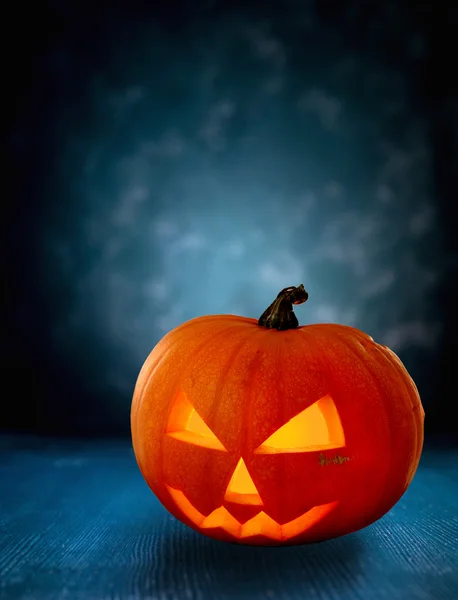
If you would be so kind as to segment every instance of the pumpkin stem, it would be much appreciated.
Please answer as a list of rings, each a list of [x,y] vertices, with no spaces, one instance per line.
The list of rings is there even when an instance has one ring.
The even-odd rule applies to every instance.
[[[302,283],[299,287],[288,287],[280,291],[273,303],[267,308],[258,320],[258,325],[268,328],[275,328],[278,330],[284,330],[297,328],[299,323],[293,309],[293,304],[303,304],[308,298],[308,294]]]

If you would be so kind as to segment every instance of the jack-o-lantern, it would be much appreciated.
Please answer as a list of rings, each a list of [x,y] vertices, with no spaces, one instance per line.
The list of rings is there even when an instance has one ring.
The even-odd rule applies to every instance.
[[[195,318],[170,331],[154,348],[139,373],[132,404],[131,423],[134,452],[143,477],[162,503],[174,516],[198,532],[217,539],[247,544],[270,545],[296,544],[333,538],[363,528],[383,516],[404,494],[416,471],[422,450],[424,413],[416,386],[398,357],[391,350],[374,342],[368,335],[352,327],[334,324],[299,325],[291,305],[305,302],[309,296],[302,285],[283,289],[259,320],[231,315],[217,315]]]

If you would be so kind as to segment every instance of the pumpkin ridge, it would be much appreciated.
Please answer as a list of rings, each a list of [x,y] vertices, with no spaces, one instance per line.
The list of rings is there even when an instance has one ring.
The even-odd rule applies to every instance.
[[[329,350],[326,344],[322,340],[326,338],[328,331],[336,332],[341,327],[345,327],[346,330],[348,326],[337,325],[337,330],[334,323],[324,323],[320,324],[313,324],[309,326],[325,332],[321,339],[313,335],[313,330],[306,331],[305,328],[300,329],[304,334],[309,335],[309,339],[314,348],[314,353],[319,354],[322,362],[326,365],[326,370],[327,378],[330,384],[330,392],[333,397],[339,395],[335,393],[335,390],[339,388],[333,366],[332,360],[329,356]],[[341,345],[347,350],[348,348],[344,330],[342,328],[336,337]],[[356,356],[359,363],[363,362],[360,357],[353,352],[351,353]],[[353,527],[352,531],[358,530],[362,527]],[[343,332],[343,337],[339,334]],[[336,335],[334,333],[330,335]],[[372,509],[372,515],[374,512]],[[353,330],[354,328],[349,328]],[[388,469],[386,471],[388,474]]]
[[[416,467],[410,477],[410,481],[406,482],[408,486],[418,466],[423,444],[423,436],[421,432],[424,415],[423,409],[419,400],[419,394],[416,385],[399,357],[392,351],[392,350],[380,346],[379,349],[385,358],[397,371],[403,373],[402,384],[410,401],[414,423],[415,441],[415,457],[411,463],[411,469],[409,469],[409,473],[412,468],[412,464],[416,463]],[[419,406],[423,413],[423,418],[419,415],[417,416]]]
[[[248,374],[249,372],[250,383],[248,387],[248,397],[246,405],[246,412],[249,422],[252,422],[254,409],[253,405],[255,400],[256,388],[256,379],[252,373],[257,371],[256,367],[262,359],[262,353],[264,342],[260,340],[266,340],[271,339],[272,333],[268,328],[256,329],[257,342],[253,341],[253,345],[256,346],[256,351],[250,364],[247,368]],[[243,446],[251,448],[253,444],[249,436],[251,432],[247,427],[244,432],[243,443],[242,441]],[[277,352],[277,360],[271,362],[278,362],[278,358],[281,354],[280,345],[272,343],[271,342],[270,353],[275,349]],[[278,397],[278,390],[271,390],[271,392],[275,392]],[[277,398],[271,401],[277,403]]]
[[[176,384],[173,392],[170,397],[169,404],[166,412],[168,416],[173,405],[173,401],[179,389],[182,385],[182,381],[189,373],[197,357],[203,353],[206,345],[220,336],[226,335],[227,332],[234,327],[234,322],[231,325],[210,334],[210,336],[203,340],[195,350],[193,354],[193,361],[188,363],[187,368],[185,368],[180,379]],[[161,475],[160,480],[164,481],[163,449],[163,441],[159,445],[159,452],[158,461],[160,465],[160,471]],[[162,434],[163,436],[165,433],[165,425]],[[179,335],[177,341],[182,341]]]
[[[420,410],[418,417],[416,420],[416,441],[417,439],[416,457],[418,462],[421,455],[423,444],[423,436],[420,431],[423,427],[424,417],[425,416],[423,407],[421,403],[419,392],[417,386],[400,359],[392,350],[386,347],[385,351],[386,355],[392,363],[396,365],[399,370],[400,366],[403,375],[408,377],[408,380],[403,379],[404,383],[408,389],[409,395],[412,401],[412,409],[416,416],[418,409]],[[410,385],[406,385],[408,381]]]
[[[147,374],[142,386],[138,391],[138,396],[139,400],[136,404],[136,408],[135,413],[137,413],[140,407],[140,402],[143,401],[143,398],[145,390],[149,384],[157,369],[168,357],[173,348],[179,343],[180,339],[176,339],[171,341],[168,347],[159,355],[155,361],[152,366],[149,366],[149,371]],[[145,362],[144,366],[141,368],[145,367],[149,357],[148,357]],[[134,395],[137,395],[135,391],[134,389]]]
[[[221,397],[221,391],[225,385],[228,385],[228,379],[230,382],[230,370],[234,365],[239,354],[244,347],[250,342],[254,332],[251,328],[249,331],[247,331],[242,340],[238,339],[235,343],[220,370],[218,374],[218,381],[210,412],[214,417],[215,428],[219,429],[218,399]],[[228,470],[227,479],[224,479],[224,489],[226,489],[233,470]],[[215,498],[214,489],[211,485],[213,503],[217,505],[217,498]]]
[[[360,346],[356,346],[351,339],[341,338],[339,335],[339,339],[348,351],[352,353],[356,358],[357,361],[364,365],[364,367],[371,378],[375,387],[378,391],[379,396],[382,401],[378,404],[378,408],[385,416],[387,423],[387,430],[389,438],[388,444],[389,458],[389,466],[385,469],[384,482],[380,487],[381,490],[388,488],[390,480],[391,466],[393,459],[393,438],[391,426],[391,418],[389,412],[385,403],[383,402],[384,394],[379,382],[378,377],[371,367],[374,359],[368,360],[361,354],[359,354]],[[377,514],[380,507],[380,502],[372,507],[371,514],[372,515]],[[371,344],[376,344],[375,342],[371,342]],[[370,519],[373,520],[371,515]],[[359,340],[361,346],[361,341]]]
[[[257,347],[253,338],[261,333],[256,329],[250,329],[250,330],[237,345],[233,347],[233,350],[221,370],[218,384],[215,394],[215,398],[221,397],[221,391],[226,384],[228,379],[230,379],[230,370],[242,349],[251,342],[253,347]],[[253,362],[258,358],[256,352],[253,360],[246,368],[246,372],[250,372]],[[249,409],[249,401],[246,405],[247,409]],[[215,420],[218,421],[215,410]],[[216,402],[212,404],[215,406]]]

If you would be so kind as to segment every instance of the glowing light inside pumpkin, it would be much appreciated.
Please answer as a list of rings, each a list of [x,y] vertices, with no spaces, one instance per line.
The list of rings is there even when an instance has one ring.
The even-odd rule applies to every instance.
[[[180,389],[173,405],[166,430],[166,433],[172,437],[190,443],[218,450],[226,451],[227,450],[196,411],[189,401],[184,391]]]
[[[339,448],[345,446],[345,438],[342,425],[334,402],[331,396],[327,394],[287,422],[254,451],[260,454],[298,452],[305,452]],[[167,434],[182,441],[222,451],[228,451],[192,406],[184,391],[180,389],[173,404],[166,430]]]
[[[224,499],[227,501],[234,502],[239,504],[256,505],[262,505],[263,503],[254,483],[242,458],[241,457],[234,471],[226,491]]]
[[[277,540],[286,540],[302,532],[319,521],[333,510],[338,501],[316,506],[297,518],[281,525],[263,512],[259,512],[256,516],[242,524],[237,521],[223,506],[219,507],[206,516],[196,509],[181,491],[167,486],[169,492],[176,504],[188,519],[198,527],[202,529],[217,528],[222,528],[236,538],[241,539],[256,535],[260,535]]]
[[[332,397],[328,394],[291,419],[273,434],[260,446],[254,452],[263,454],[272,453],[305,452],[328,449],[338,448],[345,445],[345,437],[340,419]]]

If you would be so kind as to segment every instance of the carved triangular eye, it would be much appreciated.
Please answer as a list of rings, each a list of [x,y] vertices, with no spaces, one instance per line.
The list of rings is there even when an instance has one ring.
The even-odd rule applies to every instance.
[[[343,447],[345,443],[345,437],[340,419],[332,397],[328,394],[294,417],[275,432],[254,451],[259,454],[305,452]]]
[[[226,451],[226,449],[197,412],[188,399],[184,391],[180,388],[172,408],[166,429],[166,433],[170,436],[183,441],[197,445],[209,448]]]

